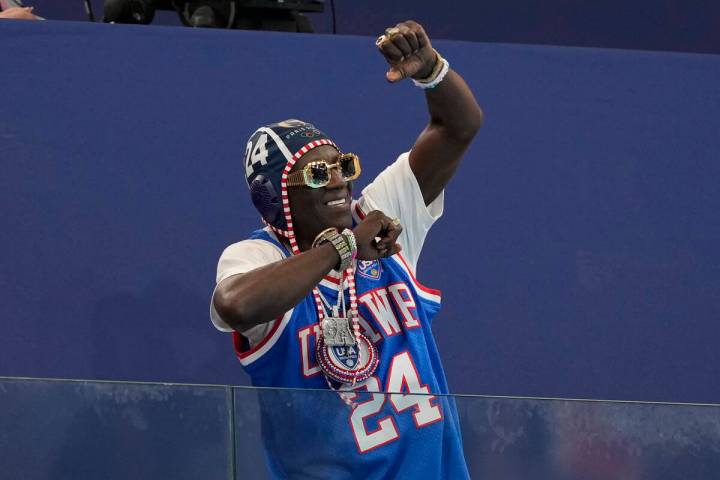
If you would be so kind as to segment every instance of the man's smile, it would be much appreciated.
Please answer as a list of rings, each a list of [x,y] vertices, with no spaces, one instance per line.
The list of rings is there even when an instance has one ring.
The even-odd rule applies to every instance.
[[[342,198],[338,199],[332,200],[325,202],[325,206],[332,207],[341,207],[346,205],[347,199],[345,198]]]

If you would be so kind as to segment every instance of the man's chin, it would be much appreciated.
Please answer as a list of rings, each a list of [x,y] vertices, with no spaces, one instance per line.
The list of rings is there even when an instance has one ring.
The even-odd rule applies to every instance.
[[[307,242],[311,243],[317,234],[328,228],[335,228],[340,231],[353,228],[353,220],[350,208],[345,209],[347,210],[335,212],[321,211],[315,211],[315,216],[311,225],[295,224],[295,231],[299,238],[303,238]],[[312,236],[307,238],[305,236],[312,233]]]
[[[352,229],[353,225],[353,221],[352,216],[349,208],[346,212],[337,214],[327,218],[327,222],[325,222],[328,227],[334,227],[341,231],[347,228]]]
[[[349,220],[345,220],[340,222],[336,222],[333,226],[339,230],[339,231],[343,231],[345,229],[353,229],[353,224],[352,219],[350,216]]]

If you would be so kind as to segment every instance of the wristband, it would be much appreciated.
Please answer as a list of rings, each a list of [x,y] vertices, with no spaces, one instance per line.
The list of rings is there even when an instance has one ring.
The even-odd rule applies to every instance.
[[[428,77],[421,79],[412,79],[414,85],[424,89],[434,89],[439,83],[443,81],[449,70],[449,62],[444,58],[435,50],[433,49],[438,57],[432,72]]]

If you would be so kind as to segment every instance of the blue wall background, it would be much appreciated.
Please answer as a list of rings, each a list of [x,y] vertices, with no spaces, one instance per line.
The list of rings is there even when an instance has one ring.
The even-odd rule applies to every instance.
[[[241,384],[246,381],[227,336],[213,330],[207,314],[219,252],[259,225],[242,181],[241,158],[247,137],[258,124],[289,117],[308,118],[332,134],[340,145],[361,155],[366,169],[361,187],[400,152],[410,147],[427,120],[422,95],[410,85],[387,85],[383,79],[384,65],[370,37],[341,37],[114,26],[57,22],[2,22],[0,34],[6,53],[0,68],[3,95],[0,104],[0,303],[0,375]],[[720,307],[720,193],[717,188],[720,120],[720,56],[440,42],[436,46],[466,78],[486,111],[487,122],[447,192],[447,212],[430,236],[418,272],[421,280],[444,291],[444,308],[435,326],[453,392],[676,401],[719,402],[717,375]]]
[[[387,27],[407,18],[419,20],[435,38],[489,42],[521,43],[714,53],[720,53],[720,32],[717,21],[720,16],[720,2],[709,0],[608,0],[601,1],[563,0],[548,0],[541,2],[533,0],[454,0],[450,2],[440,2],[432,0],[397,0],[390,2],[379,0],[336,0],[337,33],[343,34],[376,36]],[[25,0],[26,5],[36,5],[38,13],[52,19],[81,20],[87,19],[82,0],[59,2],[52,0]],[[318,33],[331,33],[333,29],[330,2],[326,2],[325,13],[308,14]],[[180,25],[177,14],[160,10],[153,24]],[[103,0],[92,0],[97,19],[102,17]]]

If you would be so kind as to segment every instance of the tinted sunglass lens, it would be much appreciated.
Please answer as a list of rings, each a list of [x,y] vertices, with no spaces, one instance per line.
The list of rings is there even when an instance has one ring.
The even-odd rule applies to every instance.
[[[311,178],[313,185],[310,185],[316,187],[326,185],[329,181],[329,174],[327,164],[323,163],[318,163],[310,167]]]
[[[356,173],[355,162],[353,157],[348,156],[340,159],[340,166],[343,178],[352,178]]]

